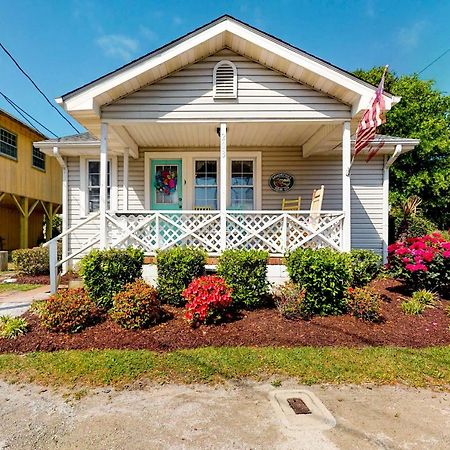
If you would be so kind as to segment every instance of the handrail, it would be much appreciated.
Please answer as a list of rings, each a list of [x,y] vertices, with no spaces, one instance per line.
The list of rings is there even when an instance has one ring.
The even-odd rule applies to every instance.
[[[101,213],[97,212],[91,215],[90,215],[85,219],[81,222],[62,233],[43,244],[43,247],[47,247],[51,245],[52,243],[57,241],[61,239],[63,237],[69,234],[70,234],[77,229],[94,219],[98,217]]]
[[[222,211],[219,210],[109,210],[107,214],[132,214],[136,215],[161,213],[162,214],[196,214],[201,215],[218,214]],[[284,214],[310,214],[311,210],[294,210],[290,211],[276,210],[236,210],[228,209],[224,212],[228,214],[277,214],[281,215]],[[345,212],[341,210],[321,210],[319,214],[342,214]]]

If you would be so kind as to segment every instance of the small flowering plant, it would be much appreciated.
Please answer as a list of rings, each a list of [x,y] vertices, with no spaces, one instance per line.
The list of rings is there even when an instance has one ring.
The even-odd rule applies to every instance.
[[[379,322],[381,319],[380,296],[373,290],[367,287],[357,287],[353,288],[351,286],[348,290],[348,312],[354,316],[365,321],[372,322]]]
[[[388,247],[388,263],[387,268],[396,276],[406,282],[412,290],[421,289],[434,289],[441,292],[449,291],[450,285],[450,243],[445,240],[440,233],[437,232],[421,237],[410,238],[405,241],[396,242]]]
[[[198,326],[203,323],[212,323],[216,322],[229,312],[232,301],[231,295],[232,289],[227,286],[223,278],[218,276],[204,276],[194,279],[183,292],[182,295],[186,302],[186,311],[185,316],[192,326]]]

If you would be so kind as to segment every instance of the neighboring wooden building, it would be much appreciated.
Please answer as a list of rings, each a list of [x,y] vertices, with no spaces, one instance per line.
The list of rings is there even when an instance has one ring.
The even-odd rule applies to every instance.
[[[52,289],[56,289],[56,268],[75,261],[92,248],[136,246],[143,248],[151,261],[157,250],[177,245],[201,246],[207,250],[213,264],[214,258],[227,248],[254,248],[267,250],[271,255],[269,277],[280,280],[285,276],[280,261],[285,253],[300,247],[328,247],[343,251],[359,248],[370,249],[386,257],[388,229],[388,168],[402,152],[412,151],[418,140],[379,136],[371,144],[385,143],[377,156],[366,164],[364,154],[351,163],[352,141],[359,119],[371,103],[376,87],[333,65],[228,16],[224,16],[58,99],[58,103],[87,129],[89,133],[35,143],[43,152],[57,157],[64,168],[63,196],[65,212],[63,216],[63,259],[56,261],[56,240],[51,243]],[[325,191],[321,211],[310,210],[312,191],[323,186]],[[297,199],[302,196],[299,211],[282,210],[282,199]],[[384,93],[386,111],[399,101],[398,97]],[[273,179],[282,179],[285,184],[277,189]]]
[[[41,241],[50,237],[51,229],[50,220],[45,220],[57,213],[61,206],[61,169],[58,163],[54,158],[50,158],[33,146],[33,141],[42,140],[45,136],[0,108],[0,249],[10,250],[35,246]],[[44,231],[44,220],[48,227]]]

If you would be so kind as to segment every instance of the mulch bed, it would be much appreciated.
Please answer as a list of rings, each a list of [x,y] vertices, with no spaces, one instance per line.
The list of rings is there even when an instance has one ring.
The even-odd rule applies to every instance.
[[[331,317],[316,317],[308,321],[292,321],[283,319],[275,309],[264,309],[242,313],[242,317],[232,322],[192,329],[184,319],[184,310],[180,308],[165,307],[174,317],[165,322],[151,328],[139,331],[126,331],[110,320],[88,328],[78,334],[68,335],[48,332],[41,327],[36,317],[29,313],[24,314],[30,325],[30,333],[13,340],[0,339],[0,352],[12,352],[23,353],[33,351],[49,351],[75,349],[146,349],[158,351],[167,351],[208,346],[283,346],[287,347],[302,346],[339,346],[356,347],[385,345],[404,347],[421,347],[443,345],[450,345],[449,318],[445,310],[450,304],[449,300],[442,300],[434,309],[426,309],[422,315],[416,316],[405,315],[400,308],[401,301],[407,297],[401,284],[394,280],[377,280],[371,284],[383,296],[382,309],[383,321],[378,324],[368,323],[348,315]]]

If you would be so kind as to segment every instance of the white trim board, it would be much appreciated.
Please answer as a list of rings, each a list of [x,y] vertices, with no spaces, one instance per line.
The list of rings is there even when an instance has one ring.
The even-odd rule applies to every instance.
[[[218,161],[218,170],[220,170],[219,151],[193,152],[165,152],[167,151],[155,152],[144,152],[144,209],[151,210],[150,185],[150,168],[152,160],[166,159],[177,159],[182,161],[183,187],[183,195],[182,206],[183,210],[188,210],[192,209],[194,200],[194,161],[201,159],[209,159]],[[262,203],[262,156],[260,151],[238,151],[240,152],[231,151],[227,153],[227,166],[228,181],[227,204],[229,204],[231,168],[231,160],[235,159],[244,160],[251,160],[255,161],[254,172],[254,205],[256,210],[260,210]],[[220,186],[220,180],[218,182]]]

